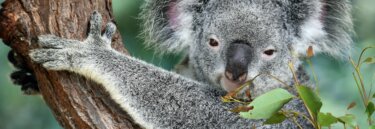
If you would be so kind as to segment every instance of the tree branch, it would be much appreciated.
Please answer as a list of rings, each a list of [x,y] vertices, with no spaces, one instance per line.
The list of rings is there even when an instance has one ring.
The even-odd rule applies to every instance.
[[[6,44],[10,46],[19,56],[16,58],[21,58],[26,62],[28,67],[34,71],[38,81],[40,91],[45,101],[52,110],[56,118],[63,128],[77,128],[81,129],[94,128],[98,128],[102,129],[107,128],[121,129],[128,128],[141,128],[134,123],[129,116],[115,103],[111,100],[108,94],[101,86],[72,73],[64,72],[47,71],[40,66],[32,63],[27,55],[30,49],[36,48],[37,36],[43,34],[53,34],[62,37],[82,40],[86,38],[88,23],[90,16],[94,10],[98,10],[103,16],[104,21],[102,25],[113,18],[112,9],[112,4],[111,0],[7,0],[2,5],[0,17],[0,36]],[[113,39],[113,47],[120,52],[126,53],[119,32],[117,32]]]

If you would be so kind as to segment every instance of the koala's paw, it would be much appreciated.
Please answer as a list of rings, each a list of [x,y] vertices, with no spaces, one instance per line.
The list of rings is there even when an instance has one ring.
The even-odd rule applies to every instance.
[[[68,39],[61,38],[53,35],[43,35],[38,37],[38,43],[41,48],[32,50],[29,55],[33,61],[42,64],[46,68],[52,70],[72,70],[83,67],[89,63],[94,57],[96,52],[106,49],[111,49],[111,43],[112,37],[116,30],[115,26],[112,22],[108,23],[103,34],[101,34],[101,30],[102,18],[100,14],[95,11],[91,17],[90,24],[90,28],[89,33],[87,39],[81,42],[76,40]]]
[[[21,90],[22,90],[24,94],[29,95],[34,95],[39,93],[39,90],[35,76],[30,71],[24,70],[19,70],[14,72],[13,71],[10,76],[13,83],[21,86]]]
[[[24,94],[29,95],[34,95],[39,93],[39,90],[37,82],[32,70],[28,68],[26,63],[17,53],[12,50],[8,52],[8,59],[13,65],[17,70],[12,72],[10,76],[11,81],[12,79],[13,84],[21,86],[21,90],[22,90]]]

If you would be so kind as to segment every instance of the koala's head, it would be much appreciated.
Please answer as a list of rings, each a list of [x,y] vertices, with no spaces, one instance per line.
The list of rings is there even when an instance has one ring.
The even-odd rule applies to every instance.
[[[190,59],[190,64],[194,67],[196,76],[201,80],[210,83],[227,91],[232,91],[247,81],[262,73],[254,82],[254,90],[256,95],[282,85],[278,82],[266,74],[272,75],[285,82],[291,82],[293,77],[288,67],[288,63],[292,62],[295,70],[300,64],[299,58],[305,56],[307,48],[311,45],[315,52],[324,52],[336,57],[342,57],[350,47],[351,42],[350,35],[351,31],[350,8],[346,0],[335,0],[323,2],[319,0],[221,0],[159,0],[159,1],[147,1],[142,14],[142,16],[145,21],[144,27],[147,41],[152,45],[160,49],[164,52],[179,52],[183,51],[187,52]],[[335,4],[327,3],[331,2]]]

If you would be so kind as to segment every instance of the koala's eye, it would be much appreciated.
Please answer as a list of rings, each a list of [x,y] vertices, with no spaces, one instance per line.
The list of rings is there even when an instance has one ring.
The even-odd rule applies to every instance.
[[[268,56],[272,56],[275,52],[275,50],[273,49],[269,49],[265,51],[264,50],[264,54]]]
[[[209,45],[212,47],[217,47],[219,44],[217,40],[211,38],[210,40],[209,38]]]
[[[276,57],[276,52],[277,52],[273,47],[269,47],[269,48],[263,51],[262,56],[261,54],[262,59],[266,60],[270,60]]]

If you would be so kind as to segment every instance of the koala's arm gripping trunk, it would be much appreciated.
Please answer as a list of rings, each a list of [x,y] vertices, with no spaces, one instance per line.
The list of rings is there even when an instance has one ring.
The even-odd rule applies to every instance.
[[[9,45],[18,55],[21,60],[25,61],[28,67],[33,70],[37,77],[40,91],[45,101],[51,109],[55,117],[62,127],[67,128],[79,128],[83,129],[92,128],[111,128],[115,129],[134,128],[140,127],[134,124],[124,111],[111,100],[106,92],[98,85],[75,74],[64,72],[46,71],[39,66],[31,63],[27,55],[30,48],[36,47],[35,40],[37,35],[46,34],[54,34],[63,37],[78,39],[82,39],[86,37],[88,20],[94,9],[98,10],[103,16],[105,20],[110,20],[113,18],[111,0],[69,0],[69,3],[65,0],[7,0],[2,5],[0,17],[0,36],[5,44]],[[127,51],[123,49],[121,37],[118,31],[113,38],[113,47],[122,52]]]

